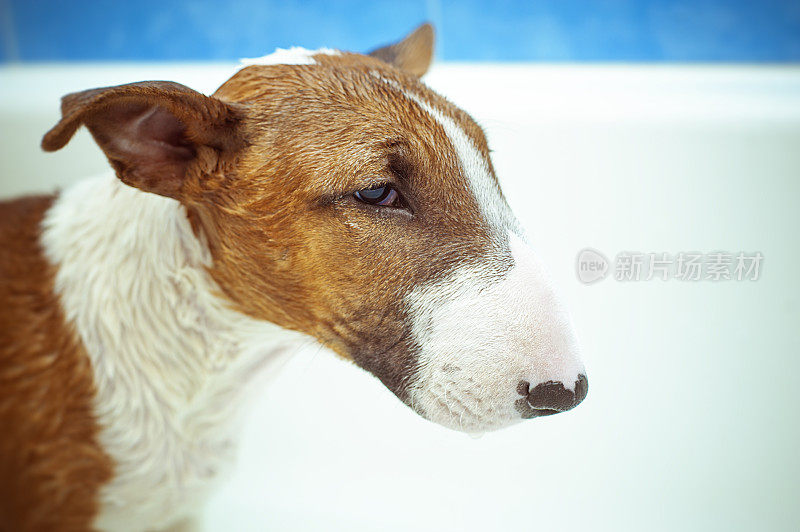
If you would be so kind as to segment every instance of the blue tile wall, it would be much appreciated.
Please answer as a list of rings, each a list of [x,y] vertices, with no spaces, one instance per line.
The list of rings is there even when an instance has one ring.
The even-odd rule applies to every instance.
[[[395,0],[391,1],[255,0],[122,0],[0,0],[0,58],[3,62],[32,61],[195,60],[227,60],[262,55],[276,48],[299,44],[308,48],[327,46],[361,52],[402,35],[425,19],[438,26],[438,59],[457,61],[689,61],[794,62],[800,60],[800,1],[692,0]]]

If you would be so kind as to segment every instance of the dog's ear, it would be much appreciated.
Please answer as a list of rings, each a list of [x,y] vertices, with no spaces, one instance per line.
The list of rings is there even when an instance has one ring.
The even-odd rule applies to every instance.
[[[66,145],[80,126],[85,125],[108,158],[120,179],[128,185],[168,197],[179,198],[184,178],[200,147],[205,146],[221,151],[238,150],[245,145],[241,124],[243,116],[242,110],[173,82],[159,81],[148,81],[69,94],[62,99],[62,118],[42,139],[42,148],[46,151],[55,151]]]
[[[434,29],[432,25],[425,22],[399,42],[373,50],[368,55],[382,60],[418,78],[426,73],[432,61],[434,45]]]

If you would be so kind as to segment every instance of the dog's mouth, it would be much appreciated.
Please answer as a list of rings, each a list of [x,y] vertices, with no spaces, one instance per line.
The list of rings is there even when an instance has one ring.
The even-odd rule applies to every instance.
[[[515,401],[515,407],[523,419],[529,419],[557,414],[561,412],[560,410],[535,408],[528,403],[527,398],[521,398]]]

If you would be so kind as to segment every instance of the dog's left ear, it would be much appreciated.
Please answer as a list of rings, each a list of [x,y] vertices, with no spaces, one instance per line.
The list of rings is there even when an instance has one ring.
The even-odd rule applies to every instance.
[[[373,50],[368,55],[382,60],[418,78],[424,75],[432,62],[435,36],[433,26],[428,23],[424,23],[399,42]]]
[[[42,148],[46,151],[55,151],[66,145],[80,126],[85,125],[107,157],[121,180],[129,185],[164,196],[180,199],[182,187],[189,168],[196,158],[199,148],[206,146],[222,152],[237,150],[245,145],[241,124],[244,114],[242,110],[215,98],[206,96],[180,84],[164,81],[149,81],[84,91],[67,95],[62,100],[62,118],[42,139]]]

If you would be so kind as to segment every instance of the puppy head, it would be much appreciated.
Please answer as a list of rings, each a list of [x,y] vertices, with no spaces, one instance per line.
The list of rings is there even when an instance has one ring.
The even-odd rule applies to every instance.
[[[309,334],[381,379],[396,395],[426,418],[460,430],[479,431],[500,427],[520,419],[568,411],[585,397],[587,385],[570,319],[543,266],[527,243],[499,188],[482,130],[468,115],[419,82],[432,58],[433,30],[425,24],[403,40],[365,55],[334,51],[308,52],[297,50],[251,61],[209,97],[172,82],[146,82],[75,93],[63,98],[63,118],[43,139],[44,150],[61,149],[82,124],[89,129],[123,183],[182,202],[200,238],[207,242],[214,260],[209,272],[233,306],[248,315]]]

